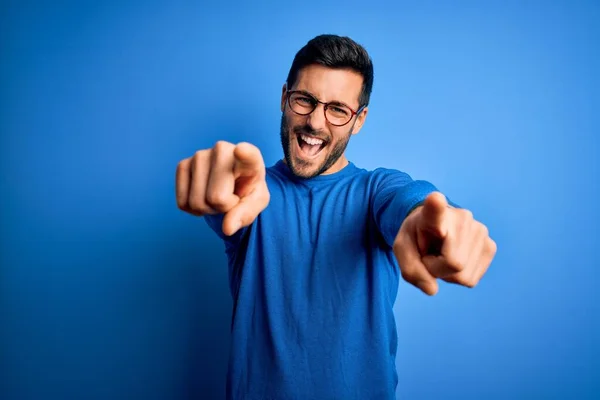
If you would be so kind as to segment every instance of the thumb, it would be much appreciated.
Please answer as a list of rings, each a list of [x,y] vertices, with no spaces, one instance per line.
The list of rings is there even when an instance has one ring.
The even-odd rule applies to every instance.
[[[438,284],[436,278],[430,274],[426,267],[423,263],[415,240],[407,234],[401,233],[396,239],[393,246],[393,250],[399,265],[403,279],[409,283],[415,286],[425,293],[431,296],[436,294],[438,290]]]
[[[448,230],[447,224],[448,204],[446,197],[440,192],[433,192],[424,201],[421,212],[421,221],[420,228],[425,231],[434,235],[440,238],[444,238],[447,234]]]
[[[270,195],[265,181],[263,180],[254,190],[244,197],[240,199],[239,203],[224,215],[222,228],[225,235],[230,236],[234,234],[240,229],[248,226],[253,223],[256,218],[267,206],[270,200]]]

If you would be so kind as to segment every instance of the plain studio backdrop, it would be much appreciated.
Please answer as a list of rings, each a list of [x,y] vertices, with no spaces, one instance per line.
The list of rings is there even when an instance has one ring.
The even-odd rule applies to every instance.
[[[395,305],[398,330],[399,399],[592,399],[600,395],[600,312],[598,297],[598,169],[600,93],[600,5],[593,1],[396,2],[388,4],[341,2],[220,3],[186,2],[51,2],[3,1],[0,19],[0,163],[1,169],[0,246],[0,396],[3,400],[56,399],[223,399],[227,363],[231,307],[224,247],[202,220],[180,212],[175,205],[174,178],[178,161],[221,140],[254,142],[270,166],[281,157],[279,134],[281,88],[296,51],[315,35],[325,33],[347,34],[365,46],[375,62],[375,84],[366,127],[349,142],[348,157],[362,168],[389,167],[432,182],[488,225],[499,252],[485,279],[473,290],[442,283],[439,295],[430,298],[402,282]]]

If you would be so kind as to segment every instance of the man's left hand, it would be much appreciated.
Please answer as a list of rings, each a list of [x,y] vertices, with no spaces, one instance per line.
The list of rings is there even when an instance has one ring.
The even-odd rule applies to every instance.
[[[489,236],[487,227],[475,219],[470,211],[451,207],[443,194],[436,192],[429,195],[423,204],[411,212],[404,221],[394,241],[393,250],[399,264],[403,278],[429,295],[435,295],[438,290],[437,278],[453,283],[473,288],[479,282],[489,267],[496,253],[496,244]]]

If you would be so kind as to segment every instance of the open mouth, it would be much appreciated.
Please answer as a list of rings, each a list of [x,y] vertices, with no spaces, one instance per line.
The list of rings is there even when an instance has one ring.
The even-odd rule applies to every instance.
[[[301,153],[308,158],[312,158],[316,157],[327,144],[327,141],[310,136],[302,134],[297,134],[296,137]]]

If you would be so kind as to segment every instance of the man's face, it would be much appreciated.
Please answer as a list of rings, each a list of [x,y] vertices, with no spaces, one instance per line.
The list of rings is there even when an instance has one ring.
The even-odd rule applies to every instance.
[[[308,178],[323,174],[329,174],[341,170],[347,163],[344,153],[351,136],[359,131],[363,124],[367,113],[366,108],[357,116],[353,116],[345,126],[335,126],[326,118],[323,104],[318,104],[312,113],[305,115],[300,115],[290,109],[284,84],[281,106],[282,110],[281,129],[280,135],[286,163],[294,174],[303,178]],[[359,109],[359,96],[362,89],[363,79],[361,75],[353,71],[332,69],[318,65],[312,65],[302,69],[299,73],[294,87],[288,89],[306,93],[325,103],[335,102],[346,106],[355,111]],[[299,100],[304,101],[304,97]]]

